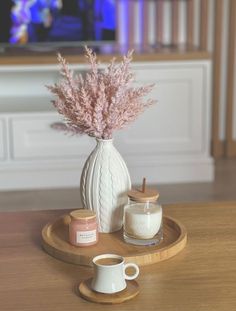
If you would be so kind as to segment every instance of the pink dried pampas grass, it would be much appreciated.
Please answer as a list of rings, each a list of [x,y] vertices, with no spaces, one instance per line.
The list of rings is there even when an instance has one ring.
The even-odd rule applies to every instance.
[[[63,78],[61,82],[52,86],[46,86],[57,98],[52,101],[58,112],[64,116],[67,125],[67,129],[73,133],[87,134],[96,138],[111,139],[114,131],[122,128],[136,119],[138,115],[144,111],[143,110],[156,102],[150,99],[146,100],[144,98],[152,89],[154,85],[149,85],[142,87],[136,87],[130,86],[134,79],[134,74],[129,70],[133,52],[128,52],[127,56],[123,56],[122,62],[118,64],[115,63],[115,59],[112,59],[108,67],[104,70],[99,70],[99,66],[96,55],[91,49],[85,47],[85,55],[91,65],[91,70],[86,73],[85,78],[80,75],[74,75],[73,71],[69,70],[68,65],[63,57],[59,53],[58,60],[61,66],[60,74]],[[66,129],[63,125],[60,129]]]

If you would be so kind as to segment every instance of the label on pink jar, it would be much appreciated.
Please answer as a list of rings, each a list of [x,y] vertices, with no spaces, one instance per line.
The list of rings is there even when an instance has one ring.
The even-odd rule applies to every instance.
[[[91,243],[96,241],[96,230],[90,230],[88,231],[77,231],[76,234],[76,243],[86,244],[87,243]]]

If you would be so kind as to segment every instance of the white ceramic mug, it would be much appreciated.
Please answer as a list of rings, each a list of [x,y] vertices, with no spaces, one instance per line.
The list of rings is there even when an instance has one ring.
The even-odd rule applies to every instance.
[[[133,263],[129,263],[125,264],[123,257],[115,254],[103,254],[93,258],[94,274],[91,285],[94,291],[109,294],[115,293],[121,291],[125,289],[127,285],[125,280],[132,280],[136,278],[139,274],[139,269],[137,265]],[[135,273],[130,276],[125,273],[125,270],[129,267],[135,268]]]

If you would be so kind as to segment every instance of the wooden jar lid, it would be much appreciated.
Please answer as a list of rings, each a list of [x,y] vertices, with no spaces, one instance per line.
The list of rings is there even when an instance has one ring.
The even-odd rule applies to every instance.
[[[79,210],[75,210],[71,212],[70,213],[71,218],[77,220],[84,220],[91,219],[96,217],[96,215],[93,211],[86,209],[77,209]]]
[[[146,180],[144,177],[143,182],[142,189],[133,189],[127,192],[128,197],[133,201],[138,202],[144,203],[142,202],[154,202],[158,199],[159,195],[158,191],[156,189],[152,188],[147,188],[146,185]]]
[[[159,195],[159,194],[156,189],[147,188],[145,192],[143,192],[140,190],[135,190],[135,189],[128,192],[128,197],[132,200],[138,202],[154,202],[158,199]]]

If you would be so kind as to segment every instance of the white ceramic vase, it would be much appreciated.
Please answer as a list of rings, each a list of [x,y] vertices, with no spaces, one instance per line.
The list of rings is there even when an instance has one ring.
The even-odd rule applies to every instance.
[[[84,166],[81,177],[80,186],[82,204],[84,208],[91,209],[96,213],[98,222],[99,232],[107,233],[116,231],[122,228],[123,221],[123,210],[124,206],[127,202],[127,192],[131,187],[131,183],[129,173],[126,165],[120,154],[113,145],[113,140],[107,140],[97,139],[97,145],[88,158]]]

